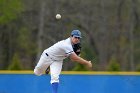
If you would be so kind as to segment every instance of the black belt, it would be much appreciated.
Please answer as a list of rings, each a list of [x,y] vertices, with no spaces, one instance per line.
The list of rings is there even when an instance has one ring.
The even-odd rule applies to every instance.
[[[46,56],[50,56],[48,55],[50,54],[46,53],[45,52]],[[50,57],[52,60],[57,61],[55,60],[54,59]]]
[[[50,57],[53,61],[57,61],[59,60],[54,60],[54,59]],[[50,56],[48,55],[50,54],[46,53],[45,52],[46,56]]]
[[[48,56],[49,56],[48,53],[44,53]]]

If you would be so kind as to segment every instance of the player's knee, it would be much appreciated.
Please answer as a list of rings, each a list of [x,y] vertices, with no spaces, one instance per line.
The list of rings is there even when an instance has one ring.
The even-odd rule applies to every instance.
[[[34,74],[38,76],[40,76],[42,74],[41,71],[37,70],[39,69],[34,69]]]

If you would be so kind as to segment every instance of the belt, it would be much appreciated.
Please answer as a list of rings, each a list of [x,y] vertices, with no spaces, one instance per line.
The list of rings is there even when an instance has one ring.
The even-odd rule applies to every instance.
[[[49,56],[48,53],[44,53],[48,56]]]
[[[50,54],[46,53],[45,52],[46,56],[50,56],[48,55]],[[52,59],[54,61],[58,61],[56,60],[55,60],[54,59],[50,57],[50,59]]]

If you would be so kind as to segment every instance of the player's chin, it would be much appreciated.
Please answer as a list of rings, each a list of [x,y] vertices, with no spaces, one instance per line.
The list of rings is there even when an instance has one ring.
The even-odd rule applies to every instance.
[[[73,43],[75,44],[80,43],[78,42],[80,41],[76,41],[76,42]]]
[[[76,42],[73,44],[78,44]]]

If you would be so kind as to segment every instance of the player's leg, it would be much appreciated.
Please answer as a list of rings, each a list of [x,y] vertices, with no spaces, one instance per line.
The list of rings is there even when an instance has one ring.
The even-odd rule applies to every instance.
[[[62,68],[62,66],[63,62],[54,62],[50,65],[50,69],[51,79],[52,89],[53,93],[57,93],[58,86],[59,84],[59,76],[61,72]]]
[[[50,70],[50,66],[45,70],[45,74],[49,74]]]
[[[45,72],[46,68],[48,68],[52,62],[50,58],[48,57],[43,53],[42,53],[41,57],[38,63],[37,64],[37,65],[34,70],[35,75],[41,76],[39,75],[41,75]]]

